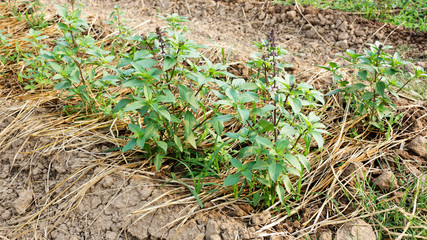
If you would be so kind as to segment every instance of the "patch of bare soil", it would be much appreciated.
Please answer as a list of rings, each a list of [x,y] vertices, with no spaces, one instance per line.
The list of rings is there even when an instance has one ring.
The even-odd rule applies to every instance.
[[[126,160],[136,158],[104,151],[121,143],[115,136],[114,130],[106,127],[108,123],[99,124],[89,121],[84,124],[74,125],[75,120],[62,116],[46,102],[11,101],[4,90],[0,102],[0,238],[13,239],[203,239],[211,240],[246,239],[290,239],[297,238],[305,233],[302,229],[318,215],[320,220],[324,219],[323,214],[317,212],[322,203],[308,207],[302,207],[295,211],[303,218],[299,220],[288,218],[284,215],[272,216],[267,212],[255,214],[250,206],[227,195],[227,200],[217,199],[218,195],[208,194],[201,196],[205,208],[201,209],[187,188],[182,183],[164,179],[141,162]],[[268,1],[206,1],[202,0],[120,1],[93,1],[86,2],[90,21],[98,26],[110,15],[116,4],[126,13],[125,18],[142,34],[150,32],[164,23],[155,15],[169,13],[175,13],[188,16],[191,21],[188,25],[192,30],[188,37],[200,43],[226,48],[225,53],[232,46],[232,67],[244,75],[245,71],[240,62],[248,58],[255,49],[251,42],[263,39],[272,27],[278,31],[280,44],[291,52],[287,60],[295,66],[291,69],[296,75],[324,86],[328,84],[323,78],[312,78],[318,70],[312,65],[323,64],[336,58],[338,53],[347,48],[358,50],[366,43],[371,43],[377,40],[396,46],[407,46],[406,56],[415,58],[426,69],[427,47],[427,35],[398,27],[367,20],[357,16],[339,12],[318,10],[310,7],[303,8],[276,6]],[[407,126],[419,135],[426,136],[426,116],[425,105],[411,111],[411,118]],[[311,234],[312,238],[327,235],[332,237],[337,228],[331,227]],[[415,154],[410,149],[398,153],[404,159],[413,161]],[[418,170],[426,161],[419,155],[413,168]],[[257,237],[261,227],[264,232],[279,232],[280,234],[263,234],[267,237]],[[101,27],[98,31],[105,36],[111,33]],[[412,140],[414,134],[407,139]]]
[[[326,88],[330,85],[329,79],[325,79],[313,74],[320,71],[315,65],[324,65],[333,60],[344,63],[339,57],[347,48],[358,52],[368,44],[377,41],[399,48],[403,58],[410,58],[415,60],[417,65],[427,69],[427,32],[418,32],[398,26],[371,21],[357,15],[329,10],[319,10],[309,6],[303,7],[275,5],[270,1],[251,0],[247,1],[238,0],[234,1],[194,0],[130,1],[118,0],[114,1],[98,0],[86,1],[88,7],[86,12],[93,23],[107,19],[116,5],[125,12],[124,18],[142,35],[154,31],[156,26],[164,26],[164,22],[156,16],[175,13],[189,17],[190,23],[186,24],[191,30],[187,37],[196,42],[225,49],[226,54],[232,48],[231,67],[244,76],[248,72],[241,63],[249,58],[251,53],[256,50],[252,43],[265,38],[272,28],[278,32],[278,38],[277,43],[291,53],[284,59],[294,66],[288,70],[297,75],[298,79],[309,81],[319,87]],[[61,1],[44,0],[45,2],[56,3]],[[104,29],[104,37],[110,33]]]

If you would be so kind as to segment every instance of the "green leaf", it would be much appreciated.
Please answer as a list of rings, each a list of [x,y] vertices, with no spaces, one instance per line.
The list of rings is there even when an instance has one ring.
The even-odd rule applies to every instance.
[[[157,145],[163,150],[165,154],[167,153],[168,145],[166,142],[162,141],[156,141]]]
[[[158,154],[157,154],[154,159],[154,164],[156,171],[156,172],[160,170],[162,164],[163,156],[164,155]]]
[[[140,87],[145,86],[145,85],[144,81],[143,81],[139,79],[130,79],[132,80],[128,80],[124,82],[122,86],[123,88],[128,87]]]
[[[159,109],[159,113],[169,121],[171,121],[171,116],[169,112],[166,108],[167,107],[162,107],[164,108]]]
[[[238,160],[234,158],[233,157],[230,161],[231,165],[236,168],[240,170],[242,170],[242,165],[243,167],[242,163]]]
[[[385,93],[386,84],[384,82],[380,81],[381,82],[377,82],[376,85],[376,89],[379,95],[384,97]]]
[[[48,62],[48,65],[54,70],[59,73],[62,73],[63,69],[58,63],[54,62]]]
[[[100,80],[103,83],[113,85],[117,85],[117,81],[118,82],[121,80],[120,77],[119,77],[115,75],[108,75],[104,77]],[[93,80],[93,77],[92,78]]]
[[[257,206],[261,198],[261,194],[258,192],[256,192],[253,196],[253,206]]]
[[[239,90],[250,90],[250,91],[254,90],[258,88],[258,85],[254,83],[246,83],[244,84],[239,86]]]
[[[365,87],[367,86],[361,83],[357,83],[352,85],[351,85],[346,89],[349,89],[345,92],[350,93],[352,93],[361,89],[367,88]]]
[[[283,181],[286,189],[288,193],[292,194],[294,190],[293,185],[292,187],[292,183],[287,175],[283,175],[282,178]]]
[[[212,126],[215,131],[217,135],[221,136],[224,129],[224,125],[223,122],[217,121],[216,121],[212,123]],[[229,133],[232,134],[232,135],[235,134],[238,136],[236,137],[237,139],[240,135],[236,133]],[[230,137],[231,136],[227,135],[228,132],[225,134]]]
[[[268,169],[269,165],[267,162],[261,160],[257,160],[253,166],[252,167],[253,170],[264,170]]]
[[[278,152],[285,152],[285,150],[289,145],[289,139],[278,139],[275,143],[275,150]]]
[[[360,98],[364,100],[368,100],[368,101],[372,99],[374,95],[374,93],[372,92],[367,92],[363,94]]]
[[[119,68],[127,66],[130,64],[131,64],[132,60],[128,58],[120,58],[118,62],[117,63],[116,67]]]
[[[302,105],[301,100],[297,98],[289,97],[289,103],[291,106],[295,114],[298,114],[300,111],[302,107]]]
[[[263,133],[271,131],[274,129],[274,125],[270,121],[260,120],[258,123],[258,125],[262,127],[262,129],[261,133]]]
[[[234,174],[227,176],[225,180],[224,181],[223,186],[229,186],[234,185],[238,183],[240,179],[240,173],[236,173],[238,174]]]
[[[142,135],[143,133],[143,129],[139,126],[135,124],[128,124],[128,126],[129,130],[138,135]]]
[[[361,70],[363,71],[358,71],[357,75],[361,78],[361,80],[365,81],[367,79],[368,73],[366,70]]]
[[[256,154],[256,153],[258,149],[258,147],[254,146],[248,146],[250,147],[245,147],[241,149],[240,148],[239,154],[239,158],[244,159],[249,156]]]
[[[134,54],[134,58],[135,62],[137,60],[148,58],[152,56],[147,50],[143,49],[143,50],[136,51]]]
[[[194,92],[189,88],[183,85],[178,85],[179,92],[180,96],[184,101],[188,103],[192,106],[197,109],[199,109],[199,105],[198,101],[195,96]]]
[[[317,142],[319,149],[322,149],[323,148],[324,140],[321,134],[322,133],[320,133],[316,131],[312,131],[311,133],[316,142]]]
[[[183,152],[183,147],[181,141],[178,136],[174,134],[174,141],[180,152]]]
[[[268,112],[272,111],[278,107],[273,106],[275,105],[268,104],[262,107],[262,113],[264,114]]]
[[[340,89],[335,89],[335,90],[328,92],[330,93],[325,94],[325,96],[328,96],[336,94],[344,90]]]
[[[258,181],[263,184],[267,186],[268,187],[270,187],[271,184],[270,181],[269,181],[266,179],[262,177],[257,178]]]
[[[239,100],[237,100],[241,103],[254,102],[258,102],[259,99],[258,98],[256,94],[257,93],[251,92],[246,92],[244,93],[243,93],[239,95]]]
[[[240,134],[236,133],[228,132],[224,134],[226,135],[226,136],[231,138],[234,139],[238,139],[240,136]],[[219,133],[215,130],[217,133],[217,134]],[[215,123],[217,123],[216,121]]]
[[[116,105],[113,109],[112,112],[115,113],[116,113],[128,105],[131,101],[131,99],[124,98],[126,99],[121,99]]]
[[[148,85],[144,85],[143,90],[144,88],[144,96],[149,102],[152,98],[152,89],[148,87],[146,86]]]
[[[227,96],[228,97],[234,102],[236,102],[234,103],[238,102],[239,98],[239,92],[238,92],[235,90],[231,88],[227,88],[225,91],[225,93]]]
[[[268,171],[272,181],[275,183],[281,174],[284,168],[283,166],[275,162],[274,162],[269,166]]]
[[[131,139],[123,148],[122,151],[124,152],[128,151],[132,149],[136,146],[137,142],[138,141],[134,138],[135,139]]]
[[[167,89],[163,91],[164,95],[161,95],[157,98],[159,102],[170,102],[174,103],[176,101],[175,97],[170,90]]]
[[[282,129],[280,130],[280,134],[283,134],[292,139],[298,132],[296,131],[298,130],[294,130],[296,129],[287,123],[284,123]]]
[[[250,113],[248,109],[243,108],[239,106],[238,108],[238,112],[242,120],[242,122],[246,122],[247,118],[248,120],[249,114]]]
[[[391,76],[399,72],[399,70],[395,68],[390,68],[386,70],[385,73],[386,75]]]
[[[255,138],[256,142],[270,149],[274,147],[273,143],[268,139],[260,136],[258,134]]]
[[[282,204],[284,205],[285,191],[283,187],[279,184],[277,184],[276,187],[276,192],[279,199]]]
[[[139,148],[144,149],[145,144],[146,140],[147,139],[143,136],[139,136],[137,139],[137,144]]]
[[[242,171],[242,174],[247,180],[252,181],[253,176],[252,172],[248,169],[244,169],[246,170]]]
[[[298,161],[297,157],[294,156],[289,154],[285,154],[284,156],[287,161],[295,168],[299,170],[297,171],[301,171],[302,169],[302,167],[300,161]]]
[[[231,115],[220,115],[216,117],[211,121],[215,122],[218,121],[223,122],[227,122],[233,119],[235,117]]]
[[[196,122],[196,118],[194,116],[190,111],[186,111],[186,113],[184,115],[184,130],[186,135],[190,135],[188,134],[192,133],[192,130]]]
[[[63,80],[65,81],[62,81],[58,83],[54,86],[54,89],[58,90],[63,89],[69,89],[67,88],[71,87],[71,83],[69,81]]]
[[[54,5],[54,6],[56,9],[58,13],[61,17],[65,19],[68,18],[68,12],[66,7],[64,6],[66,5]]]
[[[146,102],[141,101],[137,101],[135,102],[134,102],[126,106],[124,109],[125,112],[134,110],[142,108],[144,105],[145,107]]]
[[[243,84],[245,84],[245,80],[241,78],[235,78],[237,79],[233,79],[232,84],[233,86],[237,88],[238,87]]]
[[[177,61],[177,59],[173,56],[168,56],[164,59],[163,66],[163,70],[166,71],[170,69],[171,68],[176,65]]]
[[[306,169],[308,171],[310,171],[310,163],[308,159],[303,155],[301,154],[297,154],[299,155],[295,155],[297,156],[299,160],[303,165]]]
[[[135,62],[132,62],[131,64],[138,72],[142,73],[146,72],[145,69],[146,68],[150,68],[157,64],[157,60],[149,58]]]
[[[196,149],[197,149],[197,146],[194,133],[192,132],[188,135],[187,136],[186,140]]]
[[[373,74],[375,73],[375,68],[372,66],[366,63],[357,63],[355,67],[360,69],[364,69],[368,71]]]

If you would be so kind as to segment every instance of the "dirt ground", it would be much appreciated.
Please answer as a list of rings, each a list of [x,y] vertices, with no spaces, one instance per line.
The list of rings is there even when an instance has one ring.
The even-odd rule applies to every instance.
[[[106,130],[94,121],[77,126],[71,124],[76,120],[61,116],[56,109],[50,108],[48,99],[26,102],[8,96],[9,90],[0,86],[0,172],[0,239],[140,239],[196,239],[200,240],[257,239],[293,239],[305,234],[296,222],[285,222],[280,226],[288,232],[279,236],[260,237],[258,229],[280,218],[271,216],[268,212],[256,213],[246,202],[235,200],[232,196],[226,195],[227,202],[212,195],[201,196],[206,204],[202,210],[184,184],[166,180],[139,162],[129,162],[119,153],[105,153],[105,150],[120,143],[114,137],[114,130]],[[156,26],[163,26],[163,21],[155,16],[173,12],[189,17],[190,39],[206,45],[223,47],[228,51],[232,46],[232,67],[244,76],[245,70],[241,63],[255,50],[251,42],[262,40],[273,27],[278,31],[279,44],[291,53],[286,60],[294,65],[290,70],[298,77],[327,89],[329,78],[316,76],[321,71],[314,65],[322,65],[334,59],[345,49],[360,50],[364,44],[379,41],[399,47],[404,53],[404,57],[414,59],[417,64],[427,69],[427,33],[416,32],[399,27],[367,20],[358,16],[340,12],[318,10],[311,7],[299,8],[274,5],[269,1],[226,1],[192,0],[127,1],[121,0],[109,1],[88,0],[86,13],[100,35],[105,37],[109,32],[103,28],[102,21],[107,19],[115,5],[119,5],[132,26],[142,34],[153,31]],[[412,114],[416,129],[421,131],[427,123],[425,109]],[[107,134],[102,137],[95,132],[100,128]],[[272,228],[263,232],[273,233],[279,229]],[[310,235],[313,239],[321,233],[315,232]],[[57,138],[59,132],[63,135],[62,139]],[[43,1],[48,5],[55,1]]]

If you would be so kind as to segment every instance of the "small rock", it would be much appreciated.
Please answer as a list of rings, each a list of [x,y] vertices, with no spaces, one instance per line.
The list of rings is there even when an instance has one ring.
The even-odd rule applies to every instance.
[[[205,238],[205,234],[204,233],[200,233],[193,239],[196,240],[204,240]]]
[[[318,37],[316,30],[315,31],[314,27],[309,26],[308,30],[306,31],[306,35],[308,38],[315,39]]]
[[[216,234],[217,235],[213,235],[209,238],[206,239],[215,240],[222,240],[221,236]]]
[[[336,240],[352,240],[356,239],[371,240],[377,240],[376,235],[369,224],[360,219],[358,219],[345,223],[337,232]]]
[[[348,41],[346,40],[342,40],[344,41],[340,41],[336,42],[335,46],[337,47],[345,50],[349,48]]]
[[[266,15],[265,12],[261,12],[258,16],[259,21],[260,20],[263,20],[264,19]]]
[[[205,231],[206,238],[207,240],[211,240],[213,239],[212,237],[216,235],[220,234],[220,228],[218,224],[212,219],[209,219],[206,225],[206,233]]]
[[[331,240],[333,239],[333,235],[331,230],[327,229],[327,230],[320,233],[319,240]]]
[[[365,36],[365,32],[363,30],[357,29],[354,31],[354,34],[358,37],[360,37]]]
[[[339,28],[342,32],[346,32],[348,28],[348,24],[347,21],[344,21],[339,27]]]
[[[247,12],[253,9],[254,6],[250,3],[249,2],[245,2],[245,5],[244,10]]]
[[[358,178],[361,179],[365,179],[366,175],[368,171],[367,170],[361,162],[351,162],[344,171],[342,175],[343,175],[343,177],[353,176]]]
[[[374,182],[378,188],[379,188],[382,190],[389,190],[392,188],[394,189],[399,187],[397,181],[396,177],[394,175],[391,171],[384,171]]]
[[[415,175],[416,176],[421,176],[423,174],[417,167],[406,161],[404,162],[409,172]]]
[[[287,17],[286,13],[282,13],[280,16],[280,17],[282,21],[286,21]]]
[[[304,14],[313,14],[313,15],[317,14],[317,12],[316,8],[315,8],[311,5],[310,5],[304,8]]]
[[[109,188],[113,185],[114,181],[113,177],[109,176],[105,176],[107,177],[104,177],[102,184],[103,187],[105,188]]]
[[[206,5],[206,9],[212,9],[216,7],[216,2],[212,0],[211,1],[207,1]]]
[[[23,214],[29,206],[31,203],[33,199],[33,196],[32,191],[28,190],[24,190],[20,192],[19,193],[19,197],[15,200],[14,205],[13,205],[18,214]]]
[[[360,37],[356,37],[354,43],[358,44],[362,44],[364,42],[362,38]]]
[[[260,225],[268,223],[271,217],[271,213],[270,212],[266,210],[267,211],[263,211],[261,214],[257,214],[253,216],[251,220],[254,225]]]
[[[349,34],[347,32],[343,32],[338,35],[338,40],[347,40],[349,38]]]
[[[12,212],[9,210],[7,210],[3,212],[0,217],[1,217],[1,219],[5,221],[9,220],[12,216]]]
[[[53,169],[54,169],[59,173],[65,173],[66,171],[65,166],[64,168],[63,164],[59,163],[57,163],[53,165]]]
[[[423,157],[427,158],[427,139],[421,136],[418,136],[410,142],[407,146],[408,150],[409,149],[418,155],[422,157]]]
[[[288,17],[292,20],[296,18],[296,11],[289,11],[286,13]]]
[[[272,26],[276,24],[277,23],[277,19],[274,15],[270,20],[271,21],[267,24],[270,26]]]
[[[107,231],[106,234],[105,239],[108,240],[114,240],[116,239],[117,235],[116,233],[111,231]]]
[[[320,46],[321,45],[317,42],[313,41],[314,42],[310,42],[306,45],[310,48],[308,49],[313,49],[314,50],[319,48]]]

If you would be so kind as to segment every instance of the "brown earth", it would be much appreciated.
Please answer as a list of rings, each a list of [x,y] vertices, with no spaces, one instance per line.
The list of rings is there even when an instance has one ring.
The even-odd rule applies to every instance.
[[[116,153],[105,153],[106,149],[123,144],[115,138],[114,128],[105,130],[105,125],[89,122],[78,125],[72,125],[77,120],[64,117],[46,100],[31,102],[17,101],[8,95],[8,89],[0,88],[0,208],[0,238],[11,239],[213,239],[291,239],[300,237],[306,233],[298,221],[288,219],[280,224],[262,231],[266,237],[257,237],[259,228],[279,219],[266,212],[257,214],[250,206],[227,195],[225,199],[216,200],[219,195],[201,195],[206,208],[200,208],[187,188],[181,183],[167,180],[156,174],[141,161],[128,162],[126,156]],[[326,87],[329,81],[324,77],[318,77],[320,70],[312,66],[333,60],[347,48],[360,51],[364,44],[379,41],[405,48],[405,57],[411,57],[426,69],[427,55],[427,34],[368,20],[358,16],[340,12],[319,10],[309,7],[302,8],[278,6],[266,1],[206,1],[202,0],[152,1],[94,1],[87,1],[87,13],[101,36],[110,34],[101,24],[113,10],[114,5],[119,5],[132,25],[142,34],[153,31],[156,27],[164,24],[155,15],[167,13],[177,13],[188,16],[191,21],[188,25],[192,30],[188,37],[200,43],[222,47],[227,50],[232,46],[232,67],[241,73],[245,73],[240,62],[246,60],[255,49],[251,42],[263,39],[272,27],[278,31],[280,45],[292,52],[286,59],[295,66],[291,70],[300,78]],[[421,104],[418,111],[412,111],[412,130],[426,137],[426,108]],[[306,208],[299,213],[307,220],[314,216],[315,209]],[[310,233],[312,238],[321,235],[320,231]],[[267,236],[272,232],[281,232],[281,236]],[[408,152],[402,151],[406,159],[413,158]],[[424,161],[419,157],[417,168]]]

